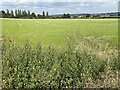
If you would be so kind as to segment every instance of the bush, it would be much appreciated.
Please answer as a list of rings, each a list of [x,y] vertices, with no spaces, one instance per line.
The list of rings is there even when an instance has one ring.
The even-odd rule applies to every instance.
[[[4,88],[76,88],[87,87],[86,85],[87,83],[92,84],[87,81],[91,80],[94,84],[90,87],[94,87],[97,80],[104,80],[100,82],[102,82],[107,78],[103,78],[110,66],[110,70],[118,70],[117,61],[117,56],[116,56],[112,54],[111,59],[110,57],[106,58],[102,58],[97,55],[98,54],[90,53],[88,49],[82,48],[84,49],[77,48],[78,46],[73,43],[69,42],[67,46],[61,50],[50,46],[47,48],[42,48],[38,43],[34,48],[30,43],[26,43],[26,44],[22,46],[18,46],[12,43],[5,41],[2,45],[2,63],[3,67],[2,80],[3,85],[1,86]],[[108,63],[109,58],[112,60]]]

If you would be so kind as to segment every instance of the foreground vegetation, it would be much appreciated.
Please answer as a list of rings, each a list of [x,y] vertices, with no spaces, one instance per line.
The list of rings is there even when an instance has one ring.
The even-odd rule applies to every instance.
[[[15,44],[8,41],[4,41],[2,44],[2,62],[3,67],[2,80],[2,87],[5,88],[76,88],[85,87],[90,88],[92,87],[97,88],[101,87],[106,88],[117,88],[118,86],[118,70],[120,70],[120,65],[119,67],[120,62],[118,62],[118,52],[117,47],[111,47],[109,42],[106,42],[106,38],[95,38],[91,37],[87,38],[74,38],[73,40],[73,36],[68,37],[68,38],[66,47],[62,48],[57,48],[57,49],[52,46],[48,46],[47,48],[43,48],[40,44],[35,45],[37,46],[32,46],[31,43],[27,43],[23,45],[20,46]]]

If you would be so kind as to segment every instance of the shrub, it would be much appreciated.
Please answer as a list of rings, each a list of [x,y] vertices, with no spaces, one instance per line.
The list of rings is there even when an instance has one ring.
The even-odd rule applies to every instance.
[[[2,78],[3,88],[77,88],[86,87],[86,83],[90,80],[95,84],[97,80],[101,80],[102,83],[105,79],[103,76],[106,75],[107,70],[117,70],[119,69],[117,61],[117,55],[112,54],[111,57],[106,58],[102,58],[98,55],[94,53],[90,53],[88,49],[84,48],[81,49],[74,43],[69,42],[67,46],[61,50],[50,46],[47,48],[42,48],[38,43],[35,48],[29,43],[27,43],[22,46],[18,46],[12,43],[6,41],[2,43],[2,63],[3,67]],[[108,63],[108,60],[112,60],[110,61]],[[91,48],[93,49],[93,45]],[[94,84],[93,86],[90,87],[94,87]],[[100,47],[99,48],[101,51]]]

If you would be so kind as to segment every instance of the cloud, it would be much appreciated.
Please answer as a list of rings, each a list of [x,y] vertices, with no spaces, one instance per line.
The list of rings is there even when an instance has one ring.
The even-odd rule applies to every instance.
[[[43,9],[45,11],[47,11],[51,14],[56,14],[60,13],[58,14],[62,13],[60,14],[67,13],[90,13],[105,12],[114,12],[118,11],[117,2],[27,2],[28,1],[26,0],[26,2],[19,2],[20,3],[16,2],[10,2],[2,3],[2,6],[0,6],[0,10],[13,9],[11,10],[20,9],[25,10],[29,10],[33,12],[40,13],[42,13]],[[8,0],[4,0],[6,1]]]
[[[17,2],[21,3],[26,2],[118,2],[120,0],[2,0],[0,1],[1,3],[8,2]]]

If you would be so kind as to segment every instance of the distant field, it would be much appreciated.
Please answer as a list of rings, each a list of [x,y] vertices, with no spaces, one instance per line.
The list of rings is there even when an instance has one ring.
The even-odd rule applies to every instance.
[[[41,42],[41,44],[45,45],[50,44],[59,45],[63,45],[65,42],[68,35],[74,34],[79,37],[80,36],[87,37],[91,37],[91,36],[99,38],[100,37],[104,37],[109,38],[110,42],[115,45],[117,44],[118,36],[118,20],[116,19],[53,19],[55,20],[51,19],[31,19],[32,20],[24,19],[2,19],[2,34],[10,38],[18,44],[22,44],[24,41],[28,40],[32,42],[33,44],[37,42]]]

